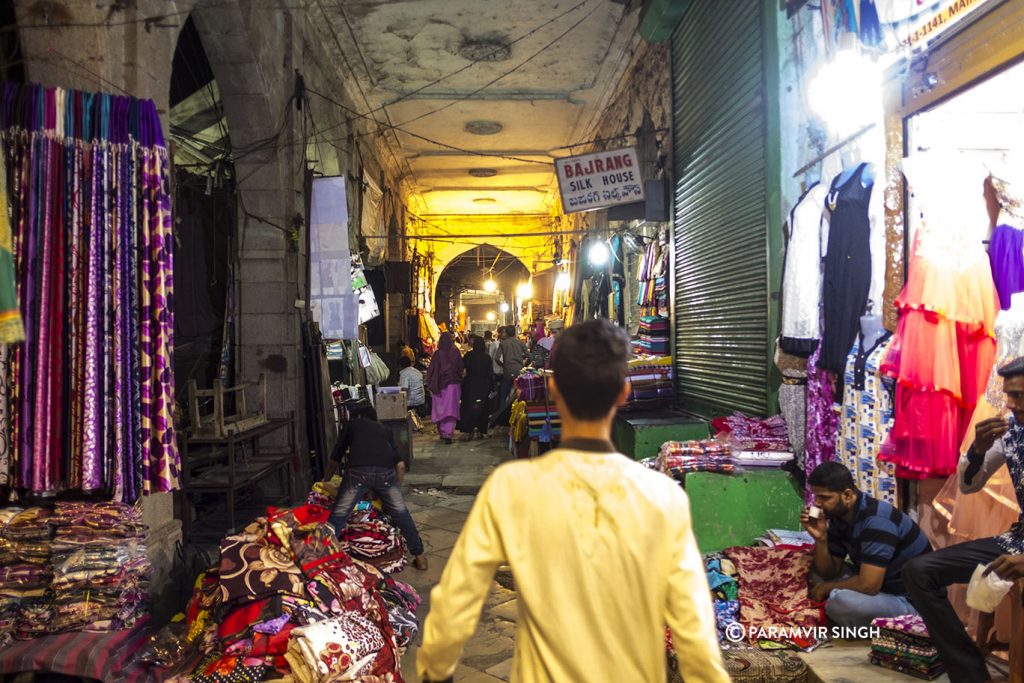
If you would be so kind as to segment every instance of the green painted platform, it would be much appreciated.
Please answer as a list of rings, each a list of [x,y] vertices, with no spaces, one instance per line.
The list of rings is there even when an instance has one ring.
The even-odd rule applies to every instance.
[[[616,417],[613,429],[613,441],[618,450],[636,460],[657,456],[661,445],[668,441],[681,441],[710,438],[710,428],[708,422],[677,412],[664,410],[630,414],[621,414]]]
[[[799,519],[803,504],[801,495],[793,478],[787,472],[780,470],[766,470],[724,474],[704,472],[686,474],[684,486],[689,498],[695,536],[702,554],[718,551],[728,547],[749,545],[769,528],[800,529]]]

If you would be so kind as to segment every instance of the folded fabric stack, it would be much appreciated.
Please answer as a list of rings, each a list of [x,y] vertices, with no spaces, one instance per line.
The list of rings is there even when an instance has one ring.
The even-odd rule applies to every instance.
[[[408,638],[409,623],[392,628],[390,609],[398,602],[408,605],[420,599],[410,587],[389,581],[372,565],[352,558],[343,548],[328,522],[329,509],[308,505],[292,509],[269,509],[266,517],[258,518],[240,533],[222,540],[218,565],[200,576],[184,617],[185,648],[150,648],[147,661],[154,662],[157,649],[161,666],[191,671],[186,680],[194,682],[257,681],[291,675],[295,681],[386,680],[400,683],[399,642]],[[165,642],[168,634],[158,634],[154,641]],[[386,590],[394,603],[385,599]]]
[[[406,545],[403,538],[388,516],[382,512],[372,509],[356,509],[350,516],[346,527],[341,534],[342,547],[355,558],[370,563],[383,573],[396,573],[405,568]]]
[[[559,439],[561,434],[561,419],[553,403],[527,402],[525,409],[527,421],[527,431],[530,438],[536,438],[542,440],[555,441]],[[547,426],[550,418],[550,427]]]
[[[705,571],[713,602],[718,633],[720,642],[729,641],[727,628],[732,624],[739,623],[740,604],[738,600],[739,586],[736,578],[737,572],[735,565],[719,553],[715,553],[705,556]]]
[[[520,399],[527,402],[544,401],[546,396],[546,374],[544,371],[532,368],[527,368],[522,370],[515,380],[515,384],[518,391]]]
[[[787,424],[780,415],[765,419],[753,418],[737,412],[730,416],[712,420],[712,425],[719,435],[725,434],[736,451],[770,451],[789,452],[791,448]]]
[[[311,505],[317,505],[329,509],[333,508],[333,501],[336,499],[341,480],[337,475],[329,481],[316,482],[313,486],[307,498],[307,503]]]
[[[347,612],[336,617],[293,630],[285,657],[290,665],[293,679],[299,683],[312,683],[320,681],[356,681],[372,674],[373,665],[377,655],[386,645],[384,637],[374,624],[358,614]]]
[[[879,628],[879,635],[873,638],[869,658],[872,663],[876,665],[927,680],[935,679],[944,672],[938,653],[932,643],[926,625],[918,615],[906,615],[889,618],[877,618],[872,621],[872,626]]]
[[[657,316],[645,316],[640,319],[638,330],[638,338],[633,341],[633,352],[638,355],[659,356],[667,356],[669,352],[669,337],[670,331],[668,318]]]
[[[732,452],[729,444],[714,440],[680,442],[676,441],[666,442],[660,447],[656,469],[682,482],[686,473],[695,472],[710,472],[729,473],[735,470],[732,458]]]
[[[5,616],[0,616],[0,621],[9,623],[13,621],[13,629],[0,629],[15,637],[25,639],[48,634],[52,612],[51,593],[49,579],[51,575],[50,562],[52,528],[49,523],[50,511],[36,506],[24,509],[13,509],[4,514],[7,521],[3,531],[4,540],[0,545],[7,549],[0,552],[10,560],[7,565],[11,571],[0,589],[0,609]],[[18,584],[18,577],[29,580],[24,584]]]
[[[51,576],[47,563],[33,563],[22,561],[17,553],[17,542],[8,536],[8,528],[11,521],[24,512],[21,508],[0,509],[0,646],[6,645],[13,639],[20,623],[30,624],[34,620],[30,617],[36,604],[45,604]],[[20,616],[24,607],[26,611],[26,617]]]
[[[74,630],[90,630],[103,631],[130,628],[145,614],[150,567],[145,545],[145,530],[139,508],[121,503],[91,503],[57,502],[50,520],[56,531],[52,544],[51,566],[53,571],[53,613],[49,631],[55,633]]]
[[[644,356],[629,360],[627,372],[627,382],[629,390],[625,403],[619,408],[625,411],[651,409],[670,407],[674,400],[674,392],[672,366],[672,359],[668,357]]]
[[[415,589],[407,584],[388,577],[381,592],[388,607],[389,619],[393,628],[398,645],[403,655],[406,648],[415,638],[419,630],[419,625],[416,612],[422,601]]]

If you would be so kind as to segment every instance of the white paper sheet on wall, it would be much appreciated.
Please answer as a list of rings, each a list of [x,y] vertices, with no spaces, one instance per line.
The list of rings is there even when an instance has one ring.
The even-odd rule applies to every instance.
[[[348,239],[348,213],[345,177],[314,178],[312,188],[310,227],[310,303],[313,319],[319,323],[323,336],[328,339],[358,339],[359,302],[352,286],[352,261]]]

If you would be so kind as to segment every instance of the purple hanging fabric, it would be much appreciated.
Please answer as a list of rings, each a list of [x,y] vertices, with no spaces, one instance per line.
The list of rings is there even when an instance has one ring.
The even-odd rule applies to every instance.
[[[989,247],[989,258],[993,276],[1000,301],[1000,305],[1003,310],[1009,310],[1012,294],[1024,291],[1024,235],[1021,230],[1005,225],[999,225],[994,229]]]
[[[836,440],[839,427],[839,415],[833,406],[834,401],[832,379],[832,374],[817,367],[817,362],[821,348],[820,344],[808,360],[807,373],[806,443],[805,471],[808,477],[818,465],[835,459]],[[809,504],[814,500],[808,484],[805,493],[805,498]]]

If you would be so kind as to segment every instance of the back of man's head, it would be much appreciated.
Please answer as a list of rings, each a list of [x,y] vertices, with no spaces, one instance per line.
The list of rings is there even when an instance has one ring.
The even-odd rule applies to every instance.
[[[486,330],[484,333],[484,338],[486,342],[489,342],[493,340],[493,334],[491,330]]]
[[[607,319],[594,319],[568,328],[558,337],[558,351],[552,363],[556,387],[572,417],[578,420],[595,421],[605,418],[618,403],[625,382],[629,349],[629,340],[624,330]]]
[[[403,356],[399,358],[398,364],[400,369],[404,369],[412,366],[412,361],[408,357],[403,355]]]

